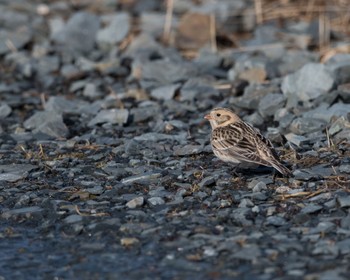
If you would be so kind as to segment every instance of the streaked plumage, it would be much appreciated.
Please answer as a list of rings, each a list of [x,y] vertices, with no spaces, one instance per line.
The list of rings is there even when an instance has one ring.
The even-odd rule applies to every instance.
[[[271,142],[262,135],[259,130],[242,120],[230,110],[225,108],[215,108],[209,114],[204,117],[209,120],[212,128],[211,143],[214,154],[220,159],[227,162],[243,165],[249,163],[273,167],[285,176],[291,176],[291,171],[282,164]]]

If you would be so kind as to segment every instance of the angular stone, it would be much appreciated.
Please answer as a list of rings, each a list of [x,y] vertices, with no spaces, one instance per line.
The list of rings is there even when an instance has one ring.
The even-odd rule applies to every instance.
[[[67,127],[63,121],[62,115],[54,112],[49,112],[46,111],[42,112],[37,112],[32,116],[24,122],[24,128],[29,129],[34,133],[42,133],[54,138],[64,138],[68,136],[69,132]]]
[[[126,205],[127,207],[133,209],[139,206],[142,206],[144,203],[144,198],[142,197],[137,197],[127,202]]]
[[[0,119],[3,119],[10,115],[12,111],[12,109],[8,104],[4,103],[5,104],[1,104],[0,107]]]
[[[76,102],[67,99],[62,96],[53,96],[49,98],[49,99],[45,104],[44,109],[45,107],[45,111],[52,112],[54,111],[55,112],[58,114],[67,113],[76,113],[77,111],[77,106]]]
[[[5,30],[0,30],[0,55],[3,55],[10,52],[15,50],[17,51],[24,47],[31,40],[32,34],[32,33],[27,26],[23,26],[14,31],[9,32]]]
[[[327,123],[325,121],[318,119],[302,117],[303,118],[297,118],[293,120],[289,127],[292,132],[296,134],[304,134],[311,133],[317,131],[323,130],[326,126]]]
[[[244,208],[249,207],[253,207],[254,205],[254,203],[248,198],[243,198],[240,202],[238,206],[238,207],[242,208],[242,207]]]
[[[144,107],[133,108],[130,110],[130,114],[132,117],[132,122],[135,123],[145,121],[149,119],[155,118],[157,115],[159,118],[160,112],[160,107],[158,106],[146,106]]]
[[[88,124],[90,127],[95,125],[98,124],[104,123],[117,124],[121,125],[126,123],[128,119],[129,115],[129,111],[126,109],[106,109],[108,110],[103,110],[98,113]]]
[[[90,52],[94,49],[95,39],[100,23],[99,19],[97,16],[87,12],[78,12],[73,14],[72,16],[60,31],[56,31],[53,39],[58,43],[64,46],[69,50],[80,53],[85,54]]]
[[[0,165],[0,181],[4,181],[13,182],[23,179],[27,176],[28,172],[36,168],[37,168],[37,166],[29,164],[13,164],[9,165]]]
[[[332,73],[325,65],[316,63],[310,63],[305,65],[298,71],[292,74],[285,76],[283,80],[281,88],[283,93],[288,99],[287,107],[295,107],[299,101],[309,101],[315,99],[321,95],[326,94],[333,86],[335,81],[334,77]]]
[[[346,195],[348,196],[338,196],[337,198],[338,204],[339,202],[340,207],[345,208],[350,207],[350,195]]]
[[[30,207],[26,207],[17,209],[13,209],[8,211],[3,212],[1,216],[2,218],[7,219],[11,217],[11,216],[18,215],[26,215],[40,212],[45,210],[37,206],[32,206]]]
[[[141,73],[142,79],[147,80],[153,82],[154,86],[163,86],[182,81],[187,80],[188,78],[196,75],[197,71],[193,65],[188,63],[180,62],[182,63],[165,60],[156,60],[141,64]]]
[[[308,139],[306,137],[299,135],[297,135],[293,133],[289,133],[285,135],[286,139],[292,143],[299,147],[306,143],[307,141],[308,143]]]
[[[190,145],[182,146],[178,146],[174,147],[174,155],[177,156],[187,156],[197,154],[201,154],[199,153],[203,152],[204,148],[202,145],[194,145],[188,144]]]
[[[78,223],[82,222],[83,218],[81,215],[76,214],[72,214],[72,215],[67,216],[63,221],[68,224],[71,224]]]
[[[306,214],[310,214],[315,213],[319,211],[324,208],[321,205],[311,204],[309,205],[308,205],[303,208],[302,209],[300,213]]]
[[[261,255],[261,250],[259,247],[259,246],[253,244],[251,245],[250,245],[233,254],[232,258],[249,261],[258,260]]]
[[[164,198],[158,197],[152,197],[147,200],[149,204],[151,204],[152,206],[161,205],[162,205],[166,202],[162,199]]]
[[[344,116],[345,118],[350,111],[350,104],[338,103],[333,104],[330,108],[328,104],[323,104],[316,108],[307,112],[303,113],[302,117],[305,118],[311,118],[323,120],[328,123],[334,115],[335,116],[339,117]]]
[[[108,46],[106,47],[111,47],[123,40],[129,32],[130,28],[130,19],[128,13],[121,12],[121,13],[114,14],[106,17],[107,26],[102,29],[98,31],[96,39],[98,44],[103,47]]]
[[[283,217],[275,216],[271,216],[267,217],[266,221],[266,225],[281,226],[285,225],[287,223],[285,219]]]
[[[173,85],[167,85],[159,87],[156,88],[151,91],[151,96],[156,99],[159,100],[172,100],[175,95],[176,91],[180,88],[180,84],[175,84]]]
[[[259,113],[264,117],[273,116],[276,112],[277,110],[282,108],[286,100],[286,99],[282,94],[274,93],[270,93],[266,95],[260,100],[260,101],[258,109],[259,109]]]
[[[201,182],[198,184],[200,188],[201,188],[212,185],[216,182],[216,177],[214,176],[210,176],[203,178]]]

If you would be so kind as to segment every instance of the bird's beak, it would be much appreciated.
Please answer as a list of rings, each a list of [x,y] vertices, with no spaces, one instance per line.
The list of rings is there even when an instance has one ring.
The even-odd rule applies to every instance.
[[[212,119],[211,115],[209,114],[208,114],[204,116],[205,119],[210,120]]]

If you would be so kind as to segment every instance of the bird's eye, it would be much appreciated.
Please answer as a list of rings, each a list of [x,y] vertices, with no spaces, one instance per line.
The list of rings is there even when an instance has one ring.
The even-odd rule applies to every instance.
[[[216,116],[219,117],[222,115],[218,113],[217,112]]]

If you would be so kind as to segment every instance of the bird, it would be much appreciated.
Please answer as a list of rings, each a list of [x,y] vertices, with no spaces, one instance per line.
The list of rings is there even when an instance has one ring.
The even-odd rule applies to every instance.
[[[239,116],[229,109],[225,108],[214,108],[209,114],[205,115],[205,119],[209,120],[212,130],[210,142],[214,153],[217,157],[225,162],[231,162],[238,166],[243,166],[251,164],[261,165],[274,168],[283,175],[289,177],[292,173],[288,168],[283,165],[271,141],[264,137],[259,130],[241,119]]]

